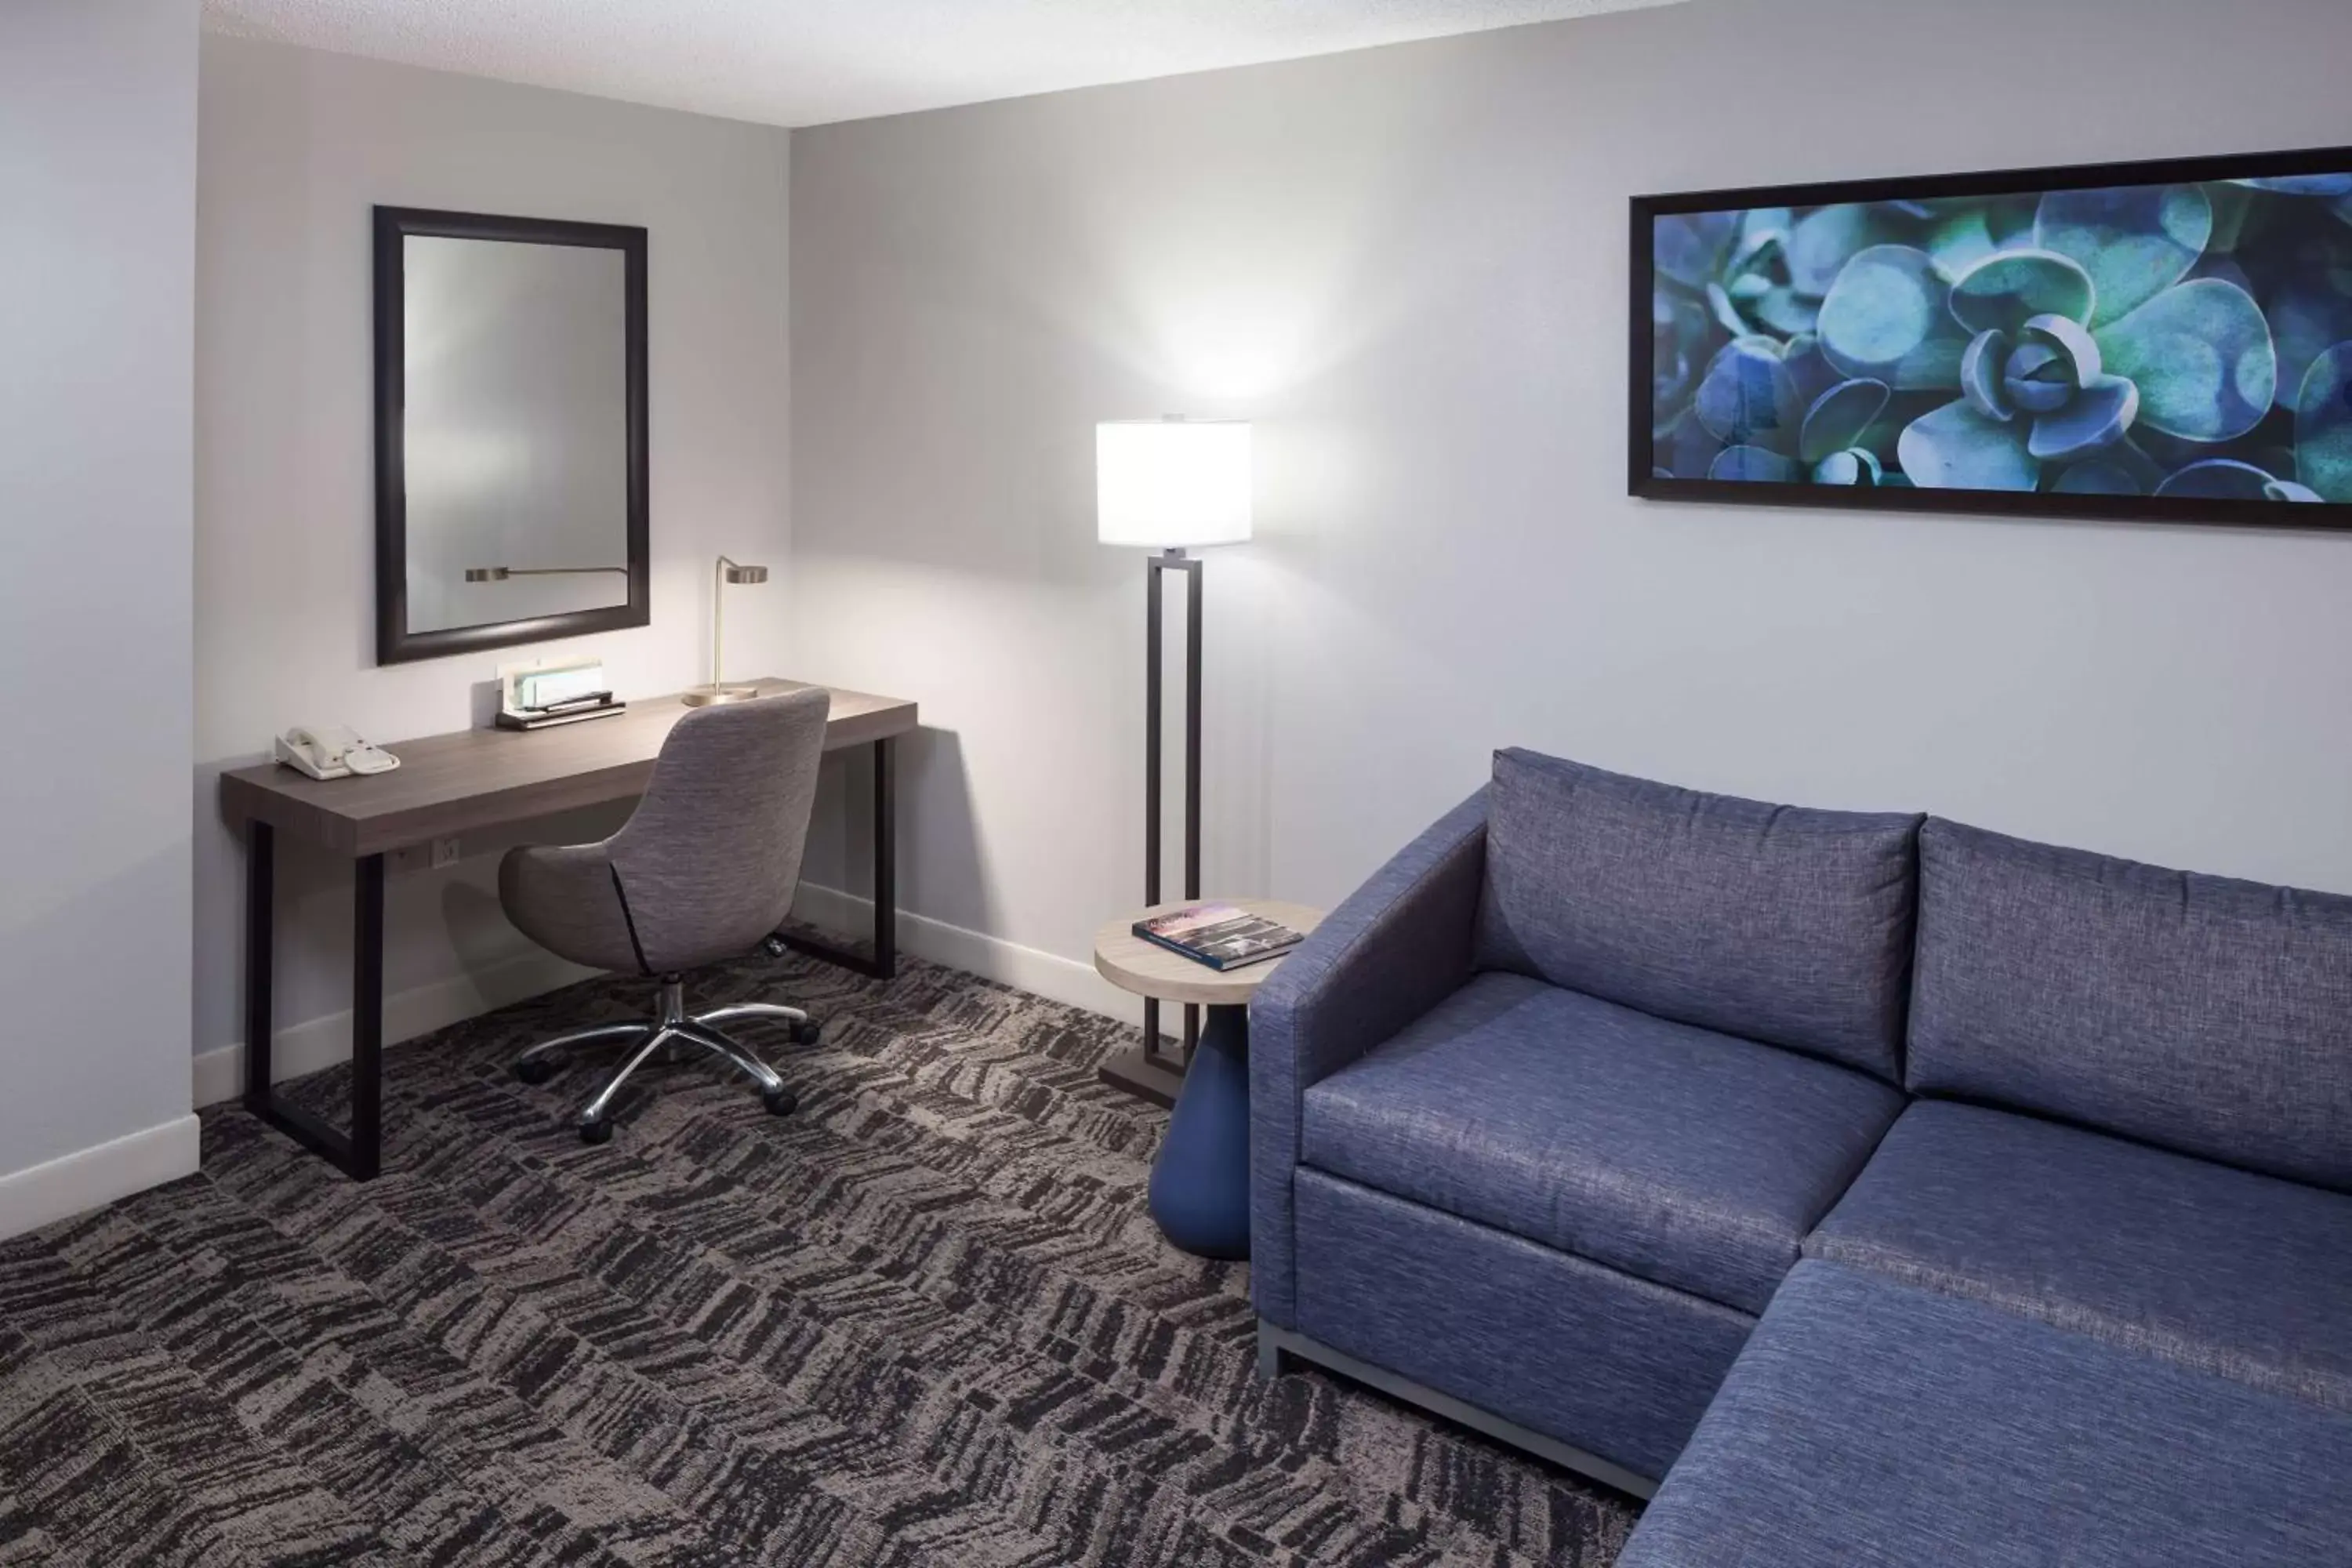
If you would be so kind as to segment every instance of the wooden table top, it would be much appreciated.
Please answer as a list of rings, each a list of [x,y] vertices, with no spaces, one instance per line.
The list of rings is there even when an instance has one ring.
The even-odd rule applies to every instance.
[[[1223,902],[1277,921],[1303,933],[1311,932],[1324,917],[1324,911],[1307,906],[1273,900],[1243,898],[1221,900],[1190,900],[1163,903],[1109,921],[1098,931],[1095,942],[1095,964],[1100,975],[1122,990],[1167,1002],[1217,1005],[1245,1005],[1258,986],[1287,960],[1278,958],[1229,971],[1218,971],[1134,935],[1134,922],[1202,902]]]
[[[667,731],[690,710],[674,694],[632,701],[623,715],[529,731],[480,728],[383,744],[403,764],[390,773],[320,781],[274,761],[226,773],[221,776],[221,805],[231,821],[259,820],[297,837],[357,858],[577,807],[641,795]],[[909,731],[918,726],[916,702],[834,688],[826,741],[830,752]],[[808,683],[766,679],[756,682],[764,696],[803,689]]]

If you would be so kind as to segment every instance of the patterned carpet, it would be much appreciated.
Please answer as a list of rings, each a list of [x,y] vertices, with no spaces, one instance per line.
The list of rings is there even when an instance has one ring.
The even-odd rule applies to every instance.
[[[513,1049],[574,1023],[643,1011],[646,987],[603,980],[473,1021],[389,1052],[386,1174],[358,1186],[233,1109],[206,1113],[202,1174],[0,1246],[0,1565],[142,1564],[853,1565],[1608,1564],[1632,1524],[1631,1504],[1319,1373],[1256,1382],[1244,1268],[1195,1262],[1163,1245],[1143,1209],[1148,1162],[1165,1117],[1095,1082],[1096,1062],[1131,1032],[1088,1015],[919,963],[885,985],[799,961],[753,960],[694,976],[690,1004],[763,997],[807,1003],[827,1026],[814,1048],[747,1029],[804,1097],[796,1117],[770,1119],[747,1087],[698,1063],[655,1070],[624,1100],[614,1142],[585,1148],[567,1124],[591,1079],[580,1069],[527,1089],[506,1071]],[[305,1080],[300,1096],[323,1108],[341,1102],[340,1072]]]

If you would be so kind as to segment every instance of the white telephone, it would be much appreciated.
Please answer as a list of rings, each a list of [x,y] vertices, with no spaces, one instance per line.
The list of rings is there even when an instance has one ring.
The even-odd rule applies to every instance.
[[[297,726],[277,739],[273,746],[275,761],[294,767],[311,778],[324,780],[388,772],[401,765],[397,757],[367,742],[347,727],[334,726],[314,729]]]

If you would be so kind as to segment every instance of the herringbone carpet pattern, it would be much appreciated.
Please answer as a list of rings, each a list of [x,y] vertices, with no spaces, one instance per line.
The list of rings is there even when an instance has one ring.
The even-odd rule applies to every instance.
[[[796,1117],[770,1119],[746,1087],[700,1062],[654,1071],[625,1103],[613,1143],[584,1148],[567,1125],[591,1079],[583,1068],[528,1089],[505,1066],[519,1046],[579,1022],[643,1011],[645,986],[599,981],[452,1028],[389,1053],[386,1174],[355,1185],[234,1109],[206,1114],[202,1174],[0,1247],[0,1564],[92,1564],[824,1565],[1607,1564],[1632,1522],[1630,1505],[1352,1387],[1311,1373],[1256,1382],[1244,1268],[1201,1264],[1164,1247],[1142,1201],[1162,1115],[1098,1086],[1093,1069],[1127,1031],[1097,1017],[919,963],[886,985],[801,962],[748,961],[693,977],[694,1005],[759,996],[805,1002],[827,1025],[814,1048],[746,1030],[804,1095]],[[321,1109],[340,1104],[339,1071],[302,1086]]]

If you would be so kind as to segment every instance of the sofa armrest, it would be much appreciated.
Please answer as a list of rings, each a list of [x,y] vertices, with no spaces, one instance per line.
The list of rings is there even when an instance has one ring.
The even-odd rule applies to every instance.
[[[1484,876],[1487,804],[1484,788],[1419,837],[1340,905],[1265,981],[1252,1002],[1250,1061],[1253,1298],[1260,1315],[1282,1327],[1296,1328],[1293,1175],[1300,1150],[1302,1098],[1307,1089],[1388,1038],[1467,982],[1471,973],[1474,928]]]

